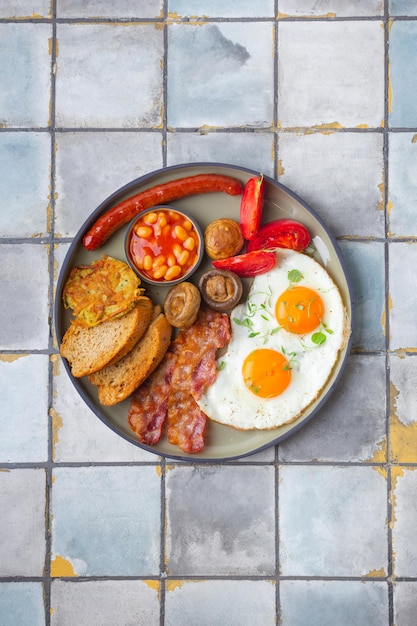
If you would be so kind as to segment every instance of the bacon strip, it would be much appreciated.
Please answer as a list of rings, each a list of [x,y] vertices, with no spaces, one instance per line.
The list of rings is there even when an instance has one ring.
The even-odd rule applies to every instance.
[[[186,453],[194,453],[203,449],[206,417],[196,402],[202,395],[207,387],[215,381],[217,375],[215,359],[217,349],[225,346],[230,341],[230,325],[228,316],[208,309],[201,311],[194,325],[181,331],[171,346],[163,361],[147,381],[136,390],[132,396],[128,417],[129,425],[136,433],[142,443],[153,445],[159,441],[165,420],[167,420],[169,442],[177,445]]]

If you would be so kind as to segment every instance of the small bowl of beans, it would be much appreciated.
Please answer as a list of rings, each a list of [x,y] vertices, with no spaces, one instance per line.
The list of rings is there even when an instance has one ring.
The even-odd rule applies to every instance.
[[[145,282],[156,285],[173,285],[189,278],[199,266],[203,258],[204,248],[202,231],[194,218],[183,212],[168,206],[158,206],[141,212],[130,224],[125,235],[125,249],[127,261],[132,268]]]

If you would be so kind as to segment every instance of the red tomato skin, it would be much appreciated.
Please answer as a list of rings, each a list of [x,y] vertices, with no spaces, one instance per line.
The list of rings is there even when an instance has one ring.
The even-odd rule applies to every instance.
[[[275,252],[262,250],[258,250],[249,252],[224,259],[213,261],[213,266],[219,269],[231,271],[241,277],[248,278],[255,276],[259,274],[265,273],[275,267],[277,260]]]
[[[298,251],[304,250],[309,244],[311,240],[309,232],[303,224],[294,220],[284,218],[271,221],[260,228],[256,237],[249,242],[247,248],[248,252],[262,249],[283,248],[292,249]]]
[[[240,209],[240,221],[243,237],[247,240],[251,240],[256,236],[260,226],[262,217],[264,202],[264,179],[262,173],[260,176],[250,178],[247,182],[244,188],[241,200]]]

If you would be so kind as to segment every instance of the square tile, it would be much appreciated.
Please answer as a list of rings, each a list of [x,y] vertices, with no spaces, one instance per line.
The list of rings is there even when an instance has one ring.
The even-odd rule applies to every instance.
[[[285,17],[289,16],[298,17],[323,17],[332,18],[337,17],[384,16],[384,0],[368,0],[364,2],[360,0],[330,0],[279,0],[279,17]]]
[[[275,507],[274,484],[274,468],[265,466],[180,466],[169,469],[166,478],[167,518],[167,538],[166,553],[167,571],[171,576],[240,575],[270,576],[275,573],[275,532],[274,515]]]
[[[417,16],[417,0],[389,0],[389,14],[393,16]]]
[[[4,582],[0,584],[0,622],[2,626],[12,626],[28,624],[32,626],[45,626],[46,622],[42,584],[38,582]]]
[[[140,3],[135,0],[120,0],[116,3],[112,0],[91,0],[87,3],[83,0],[71,0],[71,3],[65,2],[57,2],[57,17],[62,18],[143,18],[155,18],[162,17],[163,9],[163,0],[140,0]]]
[[[390,81],[389,123],[391,127],[417,127],[417,102],[415,96],[417,88],[417,21],[393,21],[389,33],[389,59]]]
[[[51,139],[49,133],[30,133],[7,132],[0,134],[0,166],[2,173],[0,180],[0,196],[2,200],[2,209],[0,215],[0,237],[38,237],[46,234],[50,227],[49,221],[50,201],[50,177]]]
[[[356,467],[285,466],[280,469],[279,501],[280,573],[285,576],[365,576],[376,571],[385,577],[388,565],[386,516],[387,512],[385,478],[371,467]]]
[[[383,197],[383,136],[379,133],[368,133],[332,132],[306,134],[284,133],[279,135],[278,152],[279,166],[279,181],[296,192],[317,211],[335,236],[383,237],[385,232]]]
[[[326,461],[361,462],[365,461],[386,462],[385,359],[384,355],[351,355],[337,387],[328,401],[320,411],[306,426],[279,445],[279,461]]]
[[[389,626],[388,597],[388,589],[386,583],[380,582],[338,581],[327,581],[313,580],[309,581],[295,580],[283,580],[280,584],[281,623],[293,626],[306,626],[307,624],[325,626],[350,626],[354,625],[379,626]]]
[[[280,127],[308,127],[325,125],[331,127],[381,127],[384,116],[384,33],[380,23],[372,21],[308,22],[284,22],[279,23],[278,56],[278,114]]]
[[[389,258],[389,280],[390,310],[389,314],[390,326],[390,346],[391,350],[410,348],[417,348],[417,328],[415,322],[414,310],[417,305],[417,275],[415,271],[417,260],[417,243],[390,243]]]
[[[392,479],[393,525],[392,531],[393,545],[393,572],[396,577],[417,577],[417,545],[415,541],[415,522],[417,514],[417,472],[415,467],[399,467],[397,468],[392,468]]]
[[[416,355],[394,354],[390,354],[390,397],[391,401],[390,414],[390,453],[392,462],[407,463],[417,463],[417,417],[414,410],[417,405],[417,394]]]
[[[52,420],[53,418],[53,462],[157,462],[159,457],[132,444],[116,434],[92,412],[78,393],[66,372],[60,358],[57,356],[54,367]]]
[[[207,162],[231,164],[261,172],[265,175],[274,177],[274,135],[268,132],[262,133],[229,133],[216,132],[212,133],[192,133],[176,132],[167,134],[167,165],[196,162]]]
[[[70,128],[79,127],[125,128],[160,127],[162,123],[163,72],[162,68],[163,54],[163,31],[158,25],[150,24],[119,25],[115,24],[58,24],[57,29],[59,51],[56,80],[56,125]]]
[[[159,626],[160,622],[159,591],[159,581],[128,580],[68,581],[53,580],[51,587],[51,626],[74,626],[74,624],[88,624],[88,626]]]
[[[91,132],[67,132],[56,134],[56,182],[55,231],[60,236],[74,236],[87,218],[107,197],[124,185],[149,172],[162,168],[162,137],[161,133]]]
[[[49,47],[52,36],[52,28],[50,24],[18,23],[2,23],[0,29],[0,127],[45,127],[50,123],[51,59]]]
[[[389,210],[388,214],[389,234],[393,237],[417,237],[417,133],[389,133]]]
[[[275,581],[223,580],[203,580],[183,581],[169,580],[166,585],[165,608],[165,626],[177,626],[181,624],[197,624],[201,626],[213,626],[214,624],[248,626],[256,624],[274,624],[276,612],[275,605]]]
[[[226,3],[222,0],[168,0],[168,13],[177,17],[225,17],[229,18],[238,17],[274,17],[274,0],[259,0],[255,3],[251,0],[230,0]]]
[[[48,348],[49,338],[49,328],[48,324],[49,310],[48,303],[49,297],[48,248],[44,245],[28,244],[0,244],[0,265],[2,269],[2,275],[0,279],[0,291],[2,295],[0,302],[0,349],[9,350],[40,350]],[[22,298],[24,293],[24,307]]]
[[[49,421],[48,412],[48,378],[49,360],[46,355],[1,355],[0,360],[0,392],[2,399],[2,410],[0,414],[0,462],[12,463],[25,462],[46,462],[48,458],[48,425]]]
[[[70,576],[135,576],[154,575],[159,573],[160,547],[160,480],[157,467],[123,466],[55,468],[52,501],[52,553],[51,572],[53,577]]]
[[[383,350],[385,346],[385,325],[386,321],[385,300],[385,259],[384,244],[377,242],[371,242],[367,243],[341,240],[339,245],[344,256],[353,287],[355,314],[355,326],[353,334],[353,348],[365,350]]]
[[[27,17],[34,18],[48,18],[52,17],[51,10],[51,4],[50,0],[2,0],[0,8],[0,17],[3,18]]]
[[[237,127],[241,126],[259,128],[271,127],[273,120],[274,89],[273,84],[273,25],[266,22],[221,22],[216,24],[170,24],[168,30],[167,98],[168,102],[167,123],[170,128],[201,127]]]
[[[24,576],[33,577],[41,577],[44,571],[46,546],[45,541],[46,478],[44,469],[19,469],[7,470],[3,469],[0,473],[0,508],[2,512],[0,519],[0,577]]]
[[[417,608],[417,584],[415,581],[411,582],[407,582],[396,582],[393,588],[394,604],[394,618],[396,626],[415,626],[415,619]]]

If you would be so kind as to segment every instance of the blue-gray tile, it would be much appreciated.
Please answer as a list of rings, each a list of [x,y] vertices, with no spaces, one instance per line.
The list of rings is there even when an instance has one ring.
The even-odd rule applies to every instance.
[[[390,127],[417,127],[417,104],[415,96],[417,85],[417,21],[393,21],[389,34],[389,50],[390,84],[391,97],[389,119]]]
[[[417,473],[415,465],[414,467],[393,467],[391,475],[392,485],[393,515],[392,540],[393,542],[393,572],[396,577],[417,577],[417,546],[415,540],[415,522],[417,514]]]
[[[417,243],[408,243],[396,242],[390,244],[389,255],[389,283],[390,305],[389,317],[390,323],[390,349],[395,350],[404,348],[417,349],[417,330],[414,311],[417,305],[417,275],[415,271],[417,260]]]
[[[393,588],[394,603],[394,622],[396,626],[415,626],[417,607],[417,584],[414,580],[413,582],[399,581],[401,582],[396,582]]]
[[[183,624],[197,624],[201,626],[212,626],[217,623],[226,626],[233,626],[274,625],[276,612],[275,605],[275,582],[266,580],[259,581],[239,580],[211,580],[183,581],[169,580],[167,584],[165,608],[165,626],[179,626]]]
[[[279,17],[312,17],[316,18],[320,17],[324,18],[345,17],[380,16],[384,16],[384,0],[368,0],[364,3],[363,0],[345,0],[342,2],[339,0],[279,0]]]
[[[417,0],[389,0],[389,14],[393,16],[417,16]]]
[[[9,350],[26,350],[47,349],[49,340],[48,314],[48,291],[49,287],[48,264],[48,250],[44,245],[28,244],[0,244],[0,265],[2,269],[2,275],[0,279],[0,291],[2,295],[0,305],[0,349]]]
[[[417,417],[415,411],[417,400],[416,371],[416,353],[408,355],[400,352],[390,354],[390,461],[397,463],[417,463]]]
[[[160,480],[157,467],[123,466],[98,467],[55,468],[52,504],[52,555],[51,572],[54,577],[84,575],[132,576],[153,575],[159,573],[160,543]]]
[[[259,0],[255,3],[251,0],[230,0],[226,3],[222,0],[168,0],[168,7],[169,15],[180,18],[185,17],[221,17],[225,18],[242,17],[274,17],[274,0]]]
[[[59,24],[57,30],[59,53],[56,81],[56,125],[65,127],[140,128],[161,127],[162,120],[163,72],[162,68],[163,50],[163,30],[157,25],[151,23],[130,25],[106,24]]]
[[[390,237],[417,237],[417,133],[389,133],[389,206],[388,219]]]
[[[48,125],[50,120],[51,60],[49,48],[52,29],[50,24],[12,23],[2,23],[0,29],[0,127],[44,127]]]
[[[0,586],[0,624],[3,626],[14,626],[27,624],[31,626],[45,626],[46,621],[44,604],[43,587],[41,583],[37,582],[3,582]]]
[[[162,137],[160,133],[92,132],[70,132],[56,134],[56,187],[55,230],[58,236],[73,236],[96,207],[120,187],[147,173],[161,168],[163,164],[162,157]]]
[[[11,356],[3,355],[0,359],[0,392],[2,399],[2,411],[0,415],[0,462],[12,463],[23,462],[46,462],[48,458],[48,373],[49,361],[47,355],[21,355]]]
[[[51,587],[51,626],[74,626],[74,624],[87,624],[91,626],[158,626],[160,622],[159,615],[160,611],[159,602],[159,582],[142,580],[114,580],[82,581],[84,582],[53,580]]]
[[[290,22],[284,21],[279,23],[278,54],[278,118],[281,127],[311,127],[315,126],[338,127],[380,127],[384,117],[384,34],[380,23],[375,21],[305,22]]]
[[[311,461],[360,462],[365,461],[386,462],[385,359],[383,355],[351,355],[339,385],[323,408],[305,427],[279,445],[279,460],[284,461]]]
[[[167,165],[195,162],[213,162],[230,164],[255,170],[269,176],[274,177],[274,135],[268,132],[262,133],[223,133],[219,132],[211,133],[185,133],[177,132],[167,134]]]
[[[50,183],[51,139],[49,133],[33,133],[8,132],[0,134],[0,166],[2,173],[0,180],[0,196],[2,200],[0,216],[0,237],[34,237],[46,234],[50,226],[48,219],[50,198]]]
[[[336,581],[327,581],[313,580],[309,581],[295,580],[284,580],[280,584],[281,618],[283,625],[304,626],[308,624],[312,626],[347,626],[389,626],[388,591],[387,584],[382,582]]]
[[[53,392],[54,391],[52,412],[53,424],[53,461],[59,462],[157,462],[159,457],[128,442],[116,434],[99,419],[87,406],[76,390],[65,370],[59,357],[57,357],[54,368]]]
[[[167,506],[167,544],[166,549],[167,571],[171,576],[240,575],[251,575],[264,576],[273,575],[275,571],[274,480],[274,468],[266,466],[205,466],[181,467],[169,469],[166,480]]]
[[[2,512],[0,518],[0,577],[22,576],[39,577],[44,574],[46,546],[45,537],[46,478],[44,469],[15,469],[0,471],[0,508]]]
[[[295,191],[319,213],[335,236],[383,237],[384,231],[383,195],[381,189],[383,182],[383,138],[381,134],[339,132],[307,133],[309,134],[289,133],[280,133],[278,146],[279,170],[279,181]]]
[[[347,265],[348,272],[352,282],[355,305],[355,327],[353,335],[353,347],[368,350],[383,350],[385,346],[385,271],[384,244],[377,242],[366,242],[368,243],[341,240],[339,244]]]
[[[280,573],[285,576],[323,576],[327,577],[350,576],[366,576],[377,571],[384,578],[388,567],[386,518],[387,514],[386,492],[387,486],[384,476],[371,467],[284,466],[280,469],[279,502]]]
[[[148,19],[161,17],[163,10],[163,0],[140,0],[140,3],[135,0],[120,0],[116,3],[112,0],[89,0],[86,4],[85,0],[71,0],[71,2],[57,2],[57,17],[60,18],[125,18],[146,18]]]
[[[183,127],[244,127],[263,128],[272,126],[274,97],[273,78],[273,25],[267,22],[239,23],[225,22],[216,24],[205,23],[201,25],[189,24],[170,24],[168,30],[167,124],[170,128]]]

